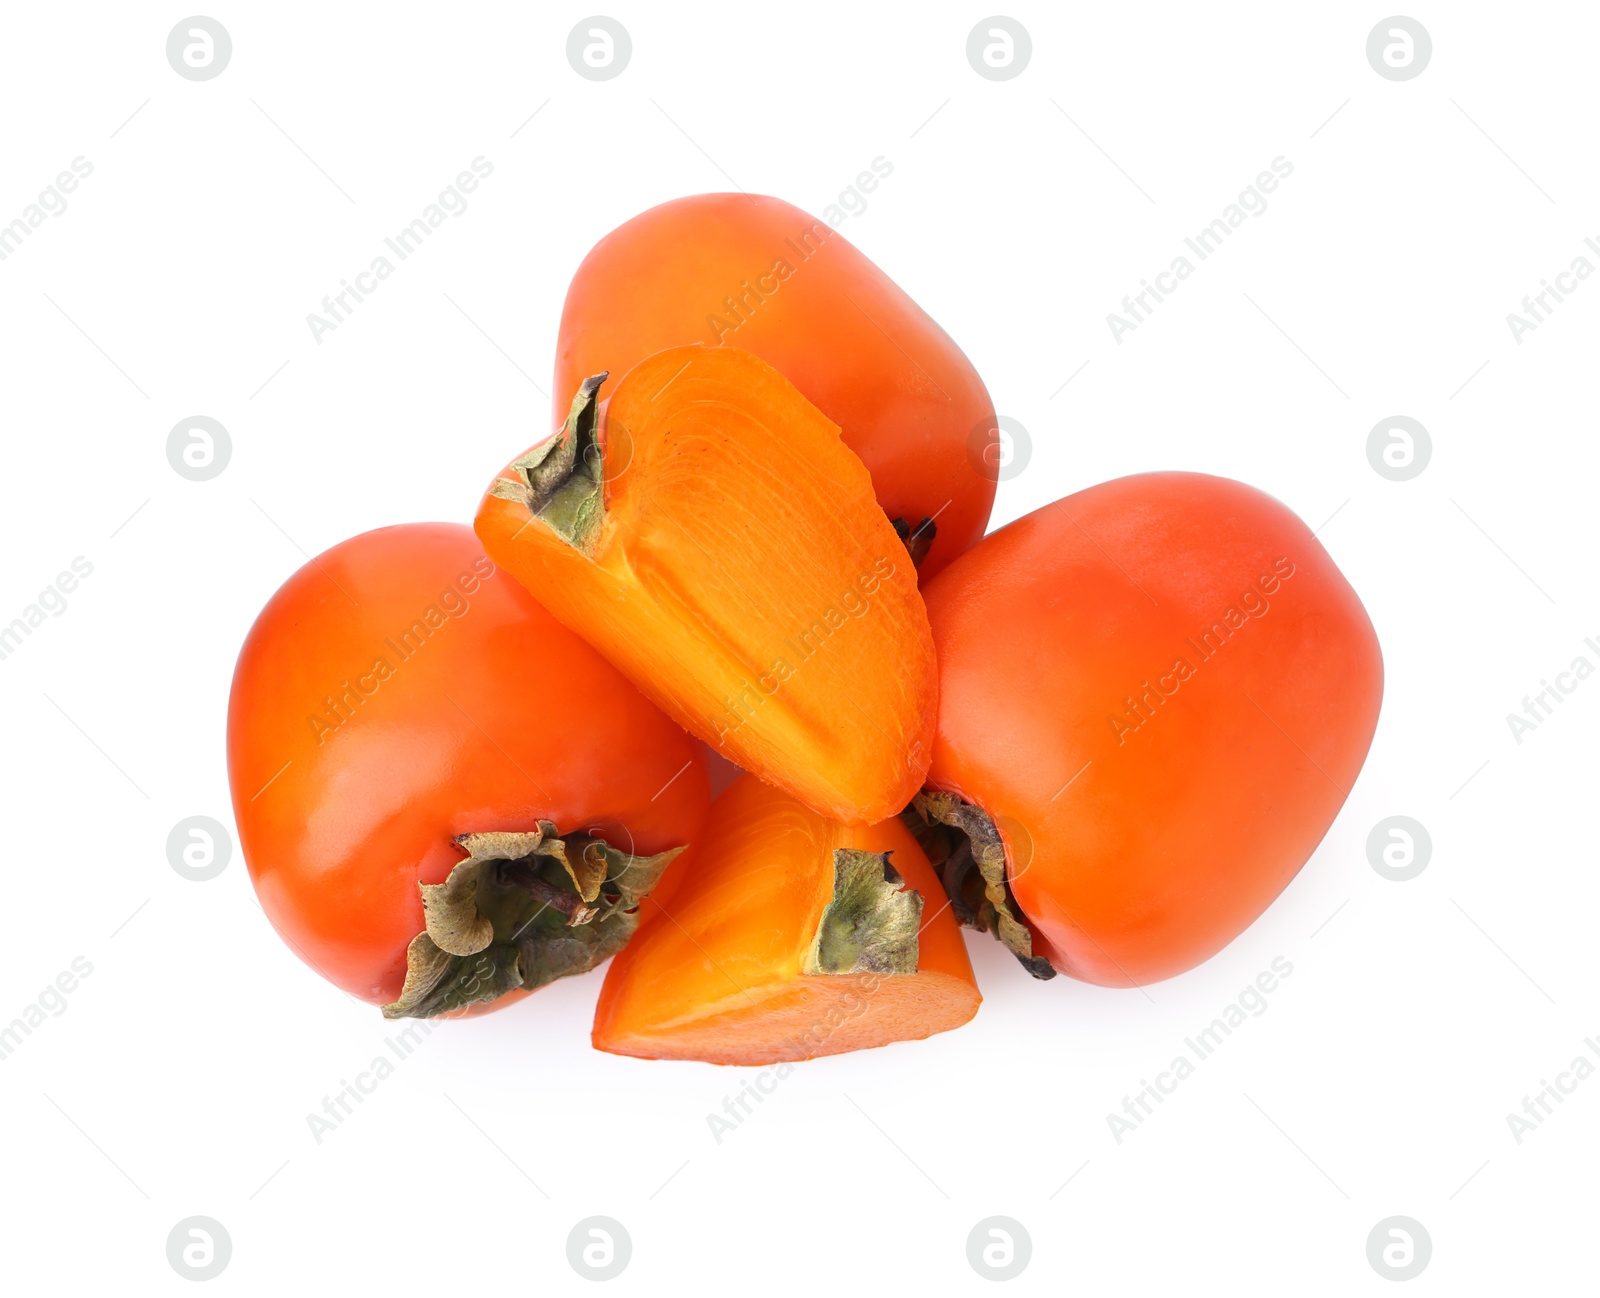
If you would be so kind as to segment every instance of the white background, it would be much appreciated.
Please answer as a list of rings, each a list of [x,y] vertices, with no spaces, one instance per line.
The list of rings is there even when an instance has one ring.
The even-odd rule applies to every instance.
[[[964,51],[981,6],[621,4],[634,55],[620,78],[587,82],[565,60],[573,6],[222,5],[233,61],[214,81],[180,79],[163,52],[181,8],[7,5],[0,49],[0,221],[10,221],[80,155],[94,173],[0,268],[1,623],[17,615],[78,555],[95,571],[0,668],[9,907],[0,959],[0,1023],[82,955],[94,972],[1,1066],[0,1275],[8,1292],[189,1292],[164,1253],[174,1223],[200,1213],[225,1225],[234,1253],[210,1292],[591,1292],[565,1260],[568,1230],[593,1213],[624,1223],[634,1256],[610,1292],[988,1291],[965,1258],[972,1225],[998,1213],[1024,1224],[1034,1249],[1016,1292],[1386,1293],[1365,1254],[1368,1231],[1394,1213],[1422,1222],[1434,1246],[1416,1293],[1537,1292],[1590,1283],[1600,1079],[1590,1079],[1518,1145],[1505,1118],[1600,1036],[1593,798],[1599,679],[1518,745],[1504,719],[1600,635],[1594,576],[1594,359],[1600,284],[1590,280],[1518,345],[1504,317],[1600,235],[1594,141],[1600,13],[1585,4],[1413,9],[1433,37],[1432,64],[1414,81],[1385,81],[1365,59],[1372,5],[1016,5],[1033,61],[1010,82],[979,78]],[[548,378],[564,285],[588,246],[623,219],[672,196],[739,185],[820,211],[880,155],[894,173],[840,229],[948,328],[1034,443],[1028,467],[1000,488],[995,525],[1106,477],[1167,467],[1237,476],[1279,496],[1319,533],[1368,606],[1384,647],[1388,688],[1372,757],[1326,842],[1261,921],[1206,966],[1143,992],[1030,981],[989,938],[968,937],[985,1003],[972,1025],[934,1040],[805,1064],[719,1145],[706,1122],[747,1072],[607,1057],[587,1046],[598,976],[558,984],[508,1012],[439,1030],[334,1133],[315,1143],[305,1117],[380,1052],[389,1026],[302,966],[265,923],[238,855],[214,882],[186,882],[167,865],[166,834],[184,816],[230,817],[222,745],[235,652],[257,608],[308,555],[381,523],[469,518],[487,478],[546,426]],[[478,155],[495,165],[471,203],[319,346],[304,319]],[[1280,155],[1294,175],[1146,324],[1116,343],[1105,317]],[[1119,1146],[1106,1117],[1279,955],[1295,972],[1222,1049]],[[1367,864],[1367,832],[1392,813],[1426,825],[1434,857],[1414,881],[1391,883]],[[166,463],[168,430],[195,413],[224,423],[234,454],[214,481],[187,482]],[[1427,470],[1395,484],[1367,464],[1368,430],[1395,413],[1421,420],[1434,440]]]

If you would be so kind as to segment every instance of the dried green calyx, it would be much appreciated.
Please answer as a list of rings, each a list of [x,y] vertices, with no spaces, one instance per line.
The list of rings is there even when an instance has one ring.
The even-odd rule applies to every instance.
[[[937,534],[937,527],[933,518],[924,516],[914,528],[903,516],[889,519],[901,543],[905,546],[914,568],[919,567],[929,552]]]
[[[584,380],[574,398],[562,431],[524,454],[508,466],[515,476],[498,478],[491,488],[491,495],[520,503],[575,547],[589,553],[604,521],[603,478],[603,449],[596,435],[599,388],[609,375],[604,372]]]
[[[630,855],[587,833],[561,837],[553,823],[541,820],[538,831],[464,834],[455,840],[468,854],[440,885],[420,885],[427,926],[408,946],[406,978],[399,1000],[382,1008],[385,1018],[432,1017],[450,1013],[518,988],[534,989],[564,976],[585,972],[624,947],[638,926],[637,907],[682,847],[648,857]]]
[[[824,911],[815,937],[803,964],[803,973],[836,975],[860,973],[914,974],[917,970],[919,936],[924,903],[920,892],[905,887],[905,881],[890,862],[890,852],[875,853],[852,849],[837,849],[834,853],[834,885],[832,898]]]
[[[940,877],[960,924],[994,934],[1034,977],[1046,981],[1056,974],[1048,960],[1033,953],[1032,936],[1008,883],[1005,846],[991,818],[981,808],[947,792],[925,791],[917,795],[901,817],[921,843]]]

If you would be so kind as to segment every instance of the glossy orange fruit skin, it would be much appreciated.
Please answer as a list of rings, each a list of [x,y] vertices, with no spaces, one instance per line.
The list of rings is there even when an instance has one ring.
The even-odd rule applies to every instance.
[[[453,836],[483,830],[533,830],[542,818],[567,831],[592,829],[624,849],[646,855],[691,842],[710,805],[703,749],[488,559],[469,527],[439,523],[386,527],[342,542],[300,569],[269,599],[240,650],[229,702],[227,749],[235,819],[246,862],[263,909],[281,936],[309,966],[354,996],[380,1005],[395,1001],[404,982],[407,944],[425,927],[418,883],[440,883],[462,857]],[[516,990],[472,1009],[501,1008],[526,994]]]
[[[713,193],[672,200],[627,221],[595,245],[573,276],[563,309],[554,375],[554,427],[566,417],[567,403],[584,378],[606,370],[616,377],[659,350],[693,343],[733,345],[767,360],[843,431],[843,440],[866,464],[884,512],[916,528],[924,517],[935,518],[936,538],[919,571],[925,581],[983,535],[992,508],[996,476],[993,402],[976,370],[949,336],[877,266],[829,226],[783,200],[757,195]]]
[[[1241,483],[1192,473],[1154,473],[1107,482],[1040,509],[988,537],[924,590],[941,666],[940,714],[928,784],[982,805],[1002,832],[1015,897],[1051,963],[1073,977],[1114,987],[1149,983],[1184,972],[1215,954],[1254,921],[1298,872],[1332,824],[1369,752],[1382,698],[1383,668],[1377,636],[1358,597],[1310,530],[1280,502]]]

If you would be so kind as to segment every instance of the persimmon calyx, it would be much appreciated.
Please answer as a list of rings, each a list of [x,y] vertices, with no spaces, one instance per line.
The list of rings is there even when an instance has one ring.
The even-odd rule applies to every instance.
[[[383,1008],[385,1018],[432,1017],[450,1013],[518,988],[533,989],[564,976],[586,972],[625,946],[638,926],[637,908],[682,847],[647,857],[626,854],[590,833],[561,836],[553,822],[541,821],[536,831],[468,833],[454,840],[467,853],[441,885],[420,885],[427,925],[408,945],[406,978],[399,999]]]
[[[597,538],[604,518],[604,453],[596,434],[598,415],[598,392],[609,371],[585,379],[574,396],[562,430],[516,459],[509,467],[516,477],[496,479],[490,494],[520,503],[576,548],[588,554]]]
[[[1044,981],[1054,977],[1056,972],[1047,959],[1034,953],[1032,935],[1008,883],[1005,846],[991,818],[979,807],[951,793],[927,790],[916,795],[902,818],[918,838],[944,884],[954,914],[962,925],[994,934],[1032,976]]]
[[[937,534],[937,527],[934,518],[924,516],[914,529],[905,517],[895,517],[889,520],[898,538],[905,547],[914,568],[919,567],[930,551]]]
[[[834,888],[802,967],[805,974],[839,975],[859,973],[916,974],[919,937],[924,901],[920,892],[905,887],[905,881],[892,864],[889,852],[874,853],[853,849],[837,849],[834,853]]]

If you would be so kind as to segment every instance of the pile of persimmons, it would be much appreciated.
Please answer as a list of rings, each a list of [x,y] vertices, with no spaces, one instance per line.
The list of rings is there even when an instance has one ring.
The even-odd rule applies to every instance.
[[[1330,826],[1367,754],[1383,693],[1380,648],[1361,602],[1308,528],[1275,499],[1238,482],[1182,471],[1131,476],[1079,491],[984,537],[1000,470],[1001,432],[984,383],[957,346],[911,299],[840,235],[781,200],[723,193],[672,201],[628,221],[590,251],[568,290],[554,371],[562,424],[492,478],[474,523],[384,527],[336,545],[287,579],[251,628],[232,679],[227,748],[236,824],[264,913],[306,964],[391,1017],[478,1014],[610,959],[592,1032],[595,1046],[618,1054],[763,1065],[921,1038],[965,1024],[980,1002],[959,926],[992,932],[1032,975],[1132,987],[1190,970],[1240,934],[1296,874]]]

